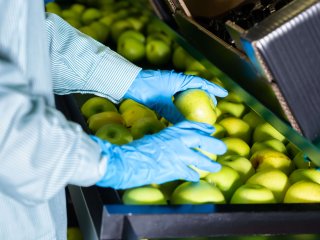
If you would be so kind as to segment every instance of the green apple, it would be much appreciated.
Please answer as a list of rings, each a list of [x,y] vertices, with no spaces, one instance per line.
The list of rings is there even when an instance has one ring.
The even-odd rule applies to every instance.
[[[64,19],[69,19],[69,18],[73,19],[80,20],[80,14],[69,9],[63,9],[61,12],[61,17]]]
[[[240,174],[234,169],[225,165],[222,165],[221,170],[217,172],[209,173],[205,178],[206,181],[211,184],[218,187],[221,191],[225,197],[226,201],[229,201],[233,194],[236,189],[241,186],[243,182],[241,181]]]
[[[182,92],[175,96],[174,103],[177,108],[182,114],[186,119],[193,121],[207,123],[212,125],[215,123],[217,116],[216,117],[215,107],[213,102],[211,98],[204,90],[198,89],[189,89]]]
[[[138,120],[134,122],[133,123],[130,130],[132,135],[134,139],[138,139],[148,134],[153,134],[158,132],[165,128],[165,125],[158,119],[154,117],[143,117]]]
[[[267,149],[259,150],[252,155],[250,159],[256,171],[259,171],[267,169],[278,169],[282,171],[287,175],[288,175],[292,172],[294,168],[294,164],[292,160],[286,155],[282,153],[272,149]]]
[[[146,39],[143,33],[139,32],[140,31],[130,29],[130,30],[125,31],[119,36],[117,44],[121,44],[122,41],[128,38],[132,38],[135,39],[144,44]]]
[[[223,83],[218,77],[214,76],[211,78],[207,80],[210,81],[210,82],[220,86],[224,88],[225,87]]]
[[[307,157],[307,156],[304,152],[300,152],[298,153],[294,156],[293,161],[295,165],[296,168],[302,168],[306,169],[309,168],[313,168],[317,166]]]
[[[246,182],[248,178],[252,176],[255,172],[255,171],[251,162],[247,158],[237,155],[223,155],[225,156],[220,156],[217,161],[221,164],[225,166],[228,166],[232,168],[238,172],[240,176],[242,182]]]
[[[119,112],[122,113],[131,108],[131,106],[137,106],[135,105],[143,106],[143,105],[131,99],[124,99],[121,103],[120,101],[119,108]]]
[[[256,142],[251,146],[251,150],[250,154],[252,155],[257,151],[269,148],[285,154],[287,154],[287,150],[285,145],[280,140],[276,139],[271,139],[261,142]]]
[[[66,21],[72,26],[77,29],[81,28],[81,21],[77,19],[72,18],[68,18],[64,20]]]
[[[250,152],[250,148],[248,144],[243,140],[239,138],[231,137],[227,137],[220,139],[226,144],[227,148],[227,152],[223,155],[237,155],[248,158]]]
[[[143,118],[147,117],[157,119],[157,116],[154,111],[142,105],[136,105],[132,106],[121,113],[127,127],[132,127],[135,122],[138,121]]]
[[[100,11],[101,10],[99,10],[95,8],[90,7],[90,8],[85,9],[81,16],[81,20],[83,24],[87,25],[97,20],[102,17],[102,15]]]
[[[220,139],[226,136],[226,130],[223,126],[218,123],[214,123],[213,125],[215,129],[214,133],[210,135],[216,138],[219,138]]]
[[[274,195],[272,191],[269,189],[261,185],[255,184],[245,184],[241,186],[240,186],[234,193],[230,201],[231,204],[259,204],[276,203],[276,200]]]
[[[301,152],[301,151],[296,145],[291,142],[288,142],[286,146],[288,154],[291,158],[294,158],[297,154]]]
[[[146,42],[148,43],[154,40],[157,40],[165,42],[168,46],[171,46],[172,42],[172,41],[171,37],[166,34],[162,32],[157,32],[147,35]]]
[[[251,138],[251,128],[246,122],[239,118],[233,117],[226,117],[218,122],[226,131],[226,135],[230,137],[240,138],[241,139],[248,143],[250,142]]]
[[[83,236],[79,227],[68,227],[67,230],[67,240],[83,240]]]
[[[84,12],[86,8],[85,5],[77,3],[75,3],[71,5],[69,9],[72,11],[73,11],[79,14],[79,15],[83,13]]]
[[[222,113],[227,113],[235,117],[240,118],[243,116],[247,109],[246,105],[242,103],[238,102],[232,102],[225,99],[223,99],[218,102],[217,107],[218,108],[220,109]]]
[[[286,139],[285,136],[284,136],[271,125],[269,123],[265,122],[258,125],[256,127],[253,132],[253,142],[260,142],[271,139],[277,139],[285,143]]]
[[[136,63],[144,59],[145,57],[146,52],[146,48],[144,44],[140,41],[134,38],[125,38],[127,39],[122,39],[120,43],[118,44],[117,45],[117,52],[125,58],[132,62]]]
[[[156,66],[164,66],[169,63],[169,62],[171,58],[171,47],[165,42],[161,40],[151,40],[153,41],[149,41],[146,45],[146,58],[148,61],[150,63]]]
[[[295,183],[290,186],[285,195],[283,203],[320,203],[320,185],[317,183],[310,181],[306,181],[302,180]]]
[[[125,190],[122,197],[122,200],[125,205],[166,205],[167,201],[164,195],[161,191],[160,189],[150,186],[143,186],[141,187],[133,188]]]
[[[102,139],[110,142],[110,143],[119,145],[126,144],[132,141],[134,139],[133,138],[129,130],[123,125],[119,123],[108,123],[99,128],[95,134],[98,137]]]
[[[185,182],[179,185],[173,192],[170,199],[170,203],[173,204],[199,204],[214,203],[219,204],[226,203],[224,196],[218,187],[214,186],[203,180],[198,181],[200,182]]]
[[[255,129],[257,125],[264,123],[265,123],[265,120],[258,115],[258,114],[251,110],[252,111],[250,111],[243,116],[242,119],[249,124],[249,127],[250,125],[252,129]]]
[[[203,78],[208,79],[212,78],[212,73],[208,71],[204,65],[202,63],[191,56],[190,56],[186,58],[185,63],[186,67],[185,72],[198,72],[198,74],[197,75]]]
[[[118,41],[118,39],[122,33],[128,30],[133,29],[133,27],[131,23],[125,19],[120,19],[113,22],[110,27],[111,29],[111,37],[114,43],[117,43]]]
[[[110,111],[117,112],[118,112],[117,108],[115,104],[109,100],[105,98],[96,96],[97,97],[92,97],[90,98],[86,101],[84,103],[81,107],[81,113],[87,118],[97,113]]]
[[[186,69],[186,59],[190,57],[189,53],[186,50],[180,46],[178,46],[178,47],[174,49],[172,56],[172,62],[175,69],[179,71],[185,71]]]
[[[94,132],[95,132],[104,125],[108,123],[118,123],[124,125],[124,120],[121,114],[117,112],[111,111],[105,111],[107,112],[102,112],[94,114],[89,117],[87,121],[89,129]]]
[[[94,21],[88,26],[92,29],[98,34],[98,38],[97,40],[103,43],[107,40],[109,33],[109,27],[101,22],[97,21]]]
[[[166,29],[165,25],[161,20],[153,18],[150,22],[149,21],[146,27],[146,34],[149,35],[156,32],[162,32],[166,33],[167,30]]]
[[[52,13],[54,13],[60,16],[61,14],[61,8],[57,3],[53,2],[48,2],[50,3],[47,3],[45,7],[46,7],[46,11]]]
[[[320,184],[320,171],[314,168],[306,169],[300,168],[302,169],[295,169],[289,176],[289,180],[291,184],[295,183],[302,180],[312,181],[317,183]]]
[[[99,21],[106,25],[107,26],[109,26],[110,27],[113,23],[114,22],[117,20],[117,15],[115,13],[111,13],[107,15],[100,18]]]
[[[152,184],[152,186],[154,186],[158,188],[164,195],[166,199],[167,200],[169,201],[173,192],[175,189],[177,187],[185,181],[179,180],[175,180],[173,181],[167,182],[160,184]]]
[[[229,91],[228,94],[223,100],[230,102],[237,103],[243,103],[243,99],[241,98],[239,94],[234,91]]]
[[[258,184],[263,186],[269,189],[273,192],[274,196],[278,203],[280,203],[283,201],[285,193],[289,187],[290,183],[287,175],[283,172],[277,169],[268,169],[257,172],[247,180],[247,183],[252,184]]]
[[[85,34],[89,36],[98,41],[99,41],[100,36],[94,29],[89,27],[90,26],[83,26],[79,28],[79,32],[80,31]]]
[[[128,16],[127,21],[129,21],[135,30],[141,32],[143,31],[145,24],[144,20],[142,18],[136,17],[129,17]]]

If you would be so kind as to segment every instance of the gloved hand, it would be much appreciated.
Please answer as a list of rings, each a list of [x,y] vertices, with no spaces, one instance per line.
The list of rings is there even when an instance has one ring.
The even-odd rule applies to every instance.
[[[197,76],[187,75],[181,73],[177,73],[173,71],[157,70],[142,70],[138,75],[124,96],[124,98],[129,98],[141,103],[154,110],[161,116],[162,116],[172,123],[176,123],[182,121],[184,118],[181,113],[177,110],[172,101],[172,97],[178,92],[192,88],[196,88],[204,90],[212,97],[214,103],[217,104],[216,96],[220,97],[224,97],[228,94],[226,90],[219,86],[203,79]]]
[[[100,145],[102,151],[102,155],[107,158],[106,172],[103,178],[97,184],[98,186],[111,187],[117,189],[124,189],[154,183],[160,184],[169,181],[180,179],[184,179],[190,181],[199,181],[199,174],[188,166],[193,165],[200,169],[213,172],[220,170],[221,166],[193,148],[199,148],[217,154],[223,154],[226,150],[225,144],[221,141],[210,136],[210,134],[214,131],[214,127],[207,124],[188,121],[184,121],[174,126],[167,128],[156,134],[150,135],[146,135],[145,137],[125,145],[113,145],[94,136],[91,137]]]

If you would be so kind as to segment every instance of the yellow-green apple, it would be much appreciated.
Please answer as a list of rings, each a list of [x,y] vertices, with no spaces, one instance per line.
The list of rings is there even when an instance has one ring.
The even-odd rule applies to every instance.
[[[265,122],[265,120],[258,115],[258,114],[251,110],[252,111],[250,111],[243,116],[242,119],[249,124],[249,127],[250,125],[252,129],[256,128],[256,126]]]
[[[293,161],[295,165],[296,168],[313,168],[317,166],[307,157],[307,156],[304,152],[300,152],[298,153],[294,156]]]
[[[288,142],[286,145],[287,150],[288,154],[291,158],[294,158],[297,154],[301,152],[301,151],[296,145],[291,142]]]
[[[133,38],[137,40],[142,43],[145,43],[145,38],[144,34],[136,30],[131,29],[126,31],[125,31],[119,36],[117,44],[121,44],[122,40],[129,38]]]
[[[125,19],[117,19],[119,20],[115,20],[110,26],[110,29],[111,37],[114,43],[117,43],[118,41],[118,39],[122,33],[128,30],[134,29],[131,23]]]
[[[99,19],[99,17],[100,19],[102,15],[100,11],[101,10],[99,10],[95,8],[90,7],[90,8],[85,9],[81,16],[81,20],[83,23],[83,24],[87,25],[94,21]]]
[[[94,29],[89,27],[90,26],[81,26],[79,29],[79,31],[85,34],[98,41],[99,41],[99,34]]]
[[[191,56],[190,56],[185,59],[185,71],[187,72],[191,72],[193,71],[198,72],[197,76],[198,75],[206,79],[210,79],[214,76],[213,75],[202,63]]]
[[[259,204],[276,203],[276,200],[274,195],[272,191],[269,189],[261,185],[257,184],[245,184],[241,186],[234,192],[234,193],[230,201],[231,204]]]
[[[99,21],[94,21],[88,26],[92,29],[98,34],[98,39],[101,42],[105,42],[107,40],[109,33],[109,27],[106,25]]]
[[[175,96],[174,103],[177,108],[182,114],[186,119],[193,121],[207,123],[212,125],[215,123],[217,116],[216,117],[215,107],[213,102],[209,95],[203,90],[199,89],[189,89],[182,92]]]
[[[302,180],[312,181],[317,183],[320,184],[320,172],[319,170],[314,168],[304,169],[300,168],[302,169],[295,169],[289,176],[289,180],[291,184],[295,183]]]
[[[54,13],[58,15],[61,15],[61,7],[55,2],[50,2],[48,3],[47,3],[45,7],[46,7],[46,11],[52,13]]]
[[[295,183],[290,186],[285,195],[283,203],[320,203],[320,185],[317,183],[311,181],[307,181],[303,180]]]
[[[220,139],[226,136],[226,130],[223,126],[218,123],[214,123],[213,125],[215,129],[214,133],[210,135],[216,138],[219,138]]]
[[[72,18],[68,18],[64,20],[66,21],[72,26],[77,29],[80,29],[81,27],[81,22],[77,19]]]
[[[285,143],[286,139],[284,135],[283,135],[270,124],[266,122],[258,125],[256,127],[253,132],[253,142],[260,142],[271,139],[277,139]]]
[[[130,16],[132,17],[128,17],[127,19],[128,23],[129,21],[133,27],[134,30],[141,32],[143,31],[145,24],[144,20],[142,18],[136,17]]]
[[[125,122],[125,124],[127,127],[131,127],[134,123],[135,121],[139,121],[139,119],[141,119],[145,117],[148,117],[157,119],[157,116],[154,111],[142,105],[133,105],[129,108],[128,108],[123,112],[121,114]]]
[[[164,66],[169,63],[169,62],[171,58],[171,46],[169,45],[165,42],[161,40],[150,40],[150,41],[146,43],[146,58],[148,62],[156,66]]]
[[[292,160],[286,155],[282,153],[275,150],[269,149],[264,149],[256,152],[251,156],[250,160],[257,172],[258,171],[259,171],[267,169],[278,169],[282,171],[287,175],[289,175],[294,169],[294,164]]]
[[[223,155],[237,155],[248,158],[250,152],[250,148],[248,144],[243,140],[239,138],[231,137],[227,137],[220,139],[226,144],[227,148],[227,152]]]
[[[80,21],[80,14],[69,9],[63,9],[61,12],[61,17],[64,19],[75,19]]]
[[[164,23],[160,20],[154,18],[149,22],[148,23],[146,27],[146,34],[149,35],[156,32],[162,32],[166,33],[167,31]]]
[[[172,40],[170,36],[163,32],[156,32],[152,33],[148,35],[147,36],[146,41],[147,43],[152,41],[155,40],[159,40],[164,42],[169,46],[171,46],[172,42]]]
[[[258,184],[263,186],[269,189],[273,192],[274,196],[278,203],[280,203],[283,201],[285,193],[289,187],[290,185],[288,177],[285,173],[277,169],[268,169],[257,172],[247,180],[247,183],[252,184]]]
[[[115,13],[111,13],[109,14],[104,16],[99,19],[99,21],[106,25],[110,27],[113,23],[113,22],[117,20],[117,15]]]
[[[219,157],[217,161],[221,164],[232,168],[238,172],[240,176],[242,182],[244,182],[255,173],[255,171],[251,162],[247,158],[237,155],[224,155]]]
[[[92,97],[85,101],[84,103],[81,107],[81,113],[87,118],[97,113],[108,111],[111,111],[118,112],[117,108],[115,104],[109,100],[105,98],[99,97]]]
[[[207,80],[209,81],[216,84],[217,85],[222,86],[220,87],[225,87],[222,81],[216,76],[213,77]]]
[[[218,187],[214,186],[203,180],[198,181],[200,182],[185,182],[179,185],[173,192],[170,199],[170,203],[173,204],[199,204],[214,203],[218,204],[222,203],[226,203],[224,196]]]
[[[132,188],[124,190],[123,197],[122,195],[122,200],[125,205],[166,205],[167,201],[164,195],[161,191],[160,189],[150,186],[141,186],[143,187]]]
[[[136,63],[144,59],[145,58],[146,50],[144,43],[134,38],[133,38],[127,37],[129,38],[122,39],[117,46],[117,52],[125,58],[132,62],[134,62]]]
[[[246,105],[240,102],[232,102],[225,99],[223,99],[218,102],[217,107],[218,108],[221,110],[222,114],[226,114],[227,113],[237,118],[241,118],[243,116],[247,109]]]
[[[138,105],[143,105],[131,99],[124,99],[121,103],[120,101],[119,108],[119,112],[122,113],[128,109],[132,108],[131,107],[131,106]]]
[[[175,48],[172,54],[172,63],[176,70],[181,71],[185,71],[186,69],[186,59],[191,56],[189,54],[183,47],[179,46]]]
[[[158,132],[165,128],[165,125],[158,119],[154,117],[143,117],[135,121],[134,121],[130,129],[132,135],[134,139],[138,139],[143,137],[144,135],[157,133]]]
[[[160,184],[153,184],[151,185],[159,189],[164,195],[166,199],[167,200],[169,201],[173,192],[175,189],[177,187],[185,181],[182,180],[176,180],[168,182],[167,182]]]
[[[224,118],[218,122],[226,131],[226,136],[231,137],[239,138],[243,140],[248,143],[250,142],[251,136],[251,128],[246,122],[239,118],[233,117],[227,117],[225,118]]]
[[[82,14],[85,10],[86,9],[85,5],[77,3],[75,3],[71,5],[69,9],[72,11],[79,13],[77,14]]]
[[[251,149],[250,154],[252,155],[257,151],[269,148],[275,150],[279,152],[281,152],[287,155],[287,150],[285,145],[280,140],[276,139],[271,139],[261,142],[255,142],[251,147]]]
[[[225,197],[226,201],[228,202],[236,189],[241,186],[243,182],[241,180],[239,173],[234,169],[225,165],[222,165],[221,170],[217,172],[209,173],[205,178],[206,181],[211,184],[219,188]]]
[[[124,124],[124,120],[121,114],[117,112],[112,111],[109,111],[105,112],[101,112],[90,116],[87,121],[89,129],[94,132],[96,132],[99,128],[108,123],[118,123],[123,125]]]
[[[126,144],[132,141],[134,139],[133,138],[130,132],[123,124],[117,123],[107,123],[98,129],[95,134],[96,136],[113,144],[115,144],[119,145]]]
[[[229,91],[227,96],[224,99],[225,101],[237,103],[243,103],[243,99],[241,98],[239,94],[234,91]]]

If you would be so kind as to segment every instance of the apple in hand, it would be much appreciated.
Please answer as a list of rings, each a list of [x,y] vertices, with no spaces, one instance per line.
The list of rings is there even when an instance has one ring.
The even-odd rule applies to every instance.
[[[143,137],[144,135],[157,133],[158,132],[165,128],[165,125],[158,119],[154,117],[143,117],[133,123],[130,130],[132,135],[134,139],[138,139]]]
[[[272,191],[269,189],[261,185],[255,184],[251,184],[247,183],[239,187],[234,193],[230,201],[231,204],[261,204],[272,203],[276,203],[276,200]]]
[[[99,128],[95,134],[96,136],[113,144],[122,145],[122,144],[126,144],[132,141],[134,139],[133,138],[130,132],[124,125],[117,123],[108,123]]]
[[[320,184],[320,171],[314,168],[304,169],[300,168],[302,169],[295,169],[289,176],[289,180],[291,184],[295,183],[302,180],[312,181],[317,183]]]
[[[146,58],[148,61],[150,63],[156,66],[163,66],[169,63],[169,62],[171,58],[171,47],[165,42],[161,40],[152,40],[146,43]]]
[[[218,122],[226,131],[226,135],[230,137],[240,138],[241,139],[248,143],[250,142],[251,136],[251,128],[246,122],[239,118],[233,117],[227,117]]]
[[[89,99],[82,105],[81,109],[81,113],[87,118],[97,113],[109,111],[119,112],[118,111],[114,103],[109,100],[105,98],[99,97],[93,97]]]
[[[285,194],[290,185],[289,180],[286,174],[283,172],[277,169],[268,169],[257,172],[247,180],[247,183],[254,184],[258,184],[263,186],[271,190],[273,193],[278,203],[282,202]]]
[[[295,183],[290,186],[285,195],[283,203],[320,203],[320,185],[317,183],[311,181],[307,181],[303,180]]]
[[[211,184],[219,188],[225,197],[226,201],[229,201],[232,195],[237,188],[240,187],[243,182],[241,180],[239,173],[235,170],[225,165],[222,165],[221,170],[217,172],[209,173],[205,178],[206,181]]]
[[[188,89],[176,95],[174,100],[174,104],[184,117],[188,120],[199,122],[207,123],[212,125],[216,122],[217,117],[214,104],[211,98],[204,90],[198,89]]]
[[[88,124],[89,129],[94,132],[95,132],[104,125],[108,123],[115,123],[124,124],[124,120],[121,114],[117,112],[109,111],[105,112],[103,112],[97,113],[89,117],[87,122]]]
[[[287,156],[284,154],[280,152],[270,149],[265,149],[256,152],[251,156],[250,160],[252,163],[257,172],[258,171],[259,171],[267,169],[278,169],[282,171],[287,175],[288,175],[293,171],[294,167],[293,161]]]
[[[150,186],[143,186],[141,187],[133,188],[124,190],[123,197],[122,195],[122,200],[125,205],[166,205],[167,201],[164,195],[161,191],[160,189]]]
[[[228,166],[232,168],[238,172],[243,183],[247,181],[248,178],[252,176],[255,172],[255,171],[251,162],[247,158],[237,155],[223,155],[225,156],[221,156],[218,158],[218,162],[223,165]]]
[[[225,154],[223,155],[237,155],[248,158],[250,152],[250,148],[248,144],[243,140],[239,138],[233,137],[226,137],[221,139],[226,145],[227,146],[227,150]]]
[[[200,182],[185,182],[179,185],[173,192],[171,196],[170,203],[173,204],[196,204],[217,203],[215,204],[222,203],[226,203],[224,196],[220,190],[215,186],[214,186],[203,180],[198,181]]]
[[[250,154],[252,155],[256,152],[260,150],[261,150],[269,148],[285,154],[287,154],[287,150],[285,145],[280,140],[276,139],[271,139],[261,142],[256,142],[251,146],[251,150]]]

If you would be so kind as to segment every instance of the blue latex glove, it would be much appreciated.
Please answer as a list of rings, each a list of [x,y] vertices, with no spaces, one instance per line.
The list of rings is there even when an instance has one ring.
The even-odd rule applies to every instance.
[[[216,96],[221,97],[227,96],[227,91],[221,87],[206,80],[198,76],[186,75],[182,73],[177,73],[173,71],[157,70],[142,70],[138,75],[124,96],[124,98],[129,98],[141,103],[156,111],[161,116],[162,116],[172,123],[176,123],[182,121],[184,118],[181,113],[177,110],[172,101],[172,97],[178,92],[192,88],[204,89],[211,97],[214,103],[217,104]]]
[[[204,170],[213,172],[219,171],[221,167],[219,163],[213,161],[193,148],[197,148],[217,154],[223,154],[226,150],[225,144],[221,141],[210,136],[210,134],[214,131],[214,127],[204,123],[199,123],[188,121],[184,121],[174,126],[167,128],[156,134],[150,135],[145,135],[145,137],[125,145],[113,145],[94,136],[91,137],[100,145],[102,151],[102,155],[108,157],[105,176],[97,183],[98,186],[107,187],[111,187],[117,189],[124,189],[154,183],[160,184],[169,181],[180,179],[184,179],[190,181],[199,181],[199,174],[188,166],[192,165]]]

